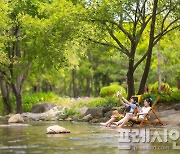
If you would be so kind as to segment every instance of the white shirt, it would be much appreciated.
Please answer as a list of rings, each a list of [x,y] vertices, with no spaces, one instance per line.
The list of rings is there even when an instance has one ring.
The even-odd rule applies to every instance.
[[[152,107],[142,107],[142,109],[141,109],[140,114],[142,113],[145,114],[147,114],[151,108]],[[139,117],[139,119],[144,119],[145,115],[140,115]]]

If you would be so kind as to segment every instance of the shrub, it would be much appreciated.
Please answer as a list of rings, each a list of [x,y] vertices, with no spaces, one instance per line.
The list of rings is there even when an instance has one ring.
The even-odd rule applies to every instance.
[[[171,97],[174,99],[172,100],[180,101],[180,90],[176,88],[174,88],[171,94]]]
[[[64,112],[64,113],[68,118],[68,116],[79,115],[80,114],[78,110],[75,108],[66,108]]]
[[[144,96],[143,94],[144,98],[152,97],[150,98],[157,98],[155,97],[160,96],[160,101],[163,102],[178,101],[180,101],[180,90],[179,90],[176,88],[170,88],[172,89],[170,94],[169,92],[167,93],[163,91],[159,91],[155,93],[145,93]]]
[[[164,94],[162,93],[167,94],[171,95],[169,94],[172,92],[172,88],[168,85],[170,84],[164,83],[163,82],[161,86],[159,91],[158,86],[158,82],[156,82],[152,85],[148,87],[150,87],[148,91],[146,92],[154,94],[160,93]]]
[[[100,98],[96,98],[89,101],[83,102],[79,102],[74,105],[74,106],[81,107],[85,106],[90,107],[108,107],[119,106],[121,105],[118,98],[114,97],[104,97],[106,98],[98,97]]]
[[[55,94],[51,92],[47,93],[37,92],[39,93],[27,94],[23,95],[23,100],[22,98],[24,112],[29,112],[34,104],[41,102],[52,102],[58,100],[58,96]]]
[[[115,96],[118,91],[121,90],[122,90],[122,94],[125,98],[126,96],[126,92],[124,88],[123,87],[116,84],[111,85],[106,87],[103,87],[100,91],[100,96],[103,97]]]

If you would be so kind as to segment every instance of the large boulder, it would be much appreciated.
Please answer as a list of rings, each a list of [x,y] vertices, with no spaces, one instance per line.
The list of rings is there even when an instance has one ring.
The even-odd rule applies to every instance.
[[[104,115],[103,108],[99,108],[95,107],[96,108],[90,108],[86,111],[85,116],[89,114],[92,114],[90,115],[94,118],[102,118]]]
[[[52,126],[51,126],[47,128],[46,133],[49,134],[57,134],[66,133],[70,133],[70,130],[67,130],[66,128],[56,125]]]
[[[21,115],[20,114],[17,114],[13,115],[9,118],[8,123],[23,123],[24,121]]]
[[[180,103],[176,104],[175,103],[174,109],[176,110],[180,110]]]
[[[43,113],[48,111],[53,108],[57,106],[57,105],[50,103],[39,103],[41,104],[36,104],[32,107],[31,112],[34,113]]]

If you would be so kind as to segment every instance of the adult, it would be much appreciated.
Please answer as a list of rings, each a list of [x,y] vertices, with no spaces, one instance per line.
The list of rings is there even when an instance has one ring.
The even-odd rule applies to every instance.
[[[138,101],[136,97],[131,97],[129,101],[127,100],[123,97],[122,96],[120,93],[119,95],[116,95],[119,97],[121,104],[125,106],[126,111],[126,115],[133,114],[134,110],[138,105],[136,104],[138,104],[137,101]],[[121,114],[120,115],[116,109],[114,112],[113,110],[113,113],[111,117],[111,119],[104,123],[99,123],[102,125],[108,127],[110,127],[113,122],[117,119],[121,117],[123,117],[125,116]]]
[[[139,120],[143,120],[144,119],[146,115],[149,111],[151,108],[152,103],[152,99],[150,98],[148,98],[144,100],[144,105],[141,109],[141,107],[138,107],[138,112],[136,116],[133,114],[126,114],[126,116],[117,122],[113,122],[113,124],[117,125],[118,127],[122,127],[130,120],[136,120],[138,118]]]

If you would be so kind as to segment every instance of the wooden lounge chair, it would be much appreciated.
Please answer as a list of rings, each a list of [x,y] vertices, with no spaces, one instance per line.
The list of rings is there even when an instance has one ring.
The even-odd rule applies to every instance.
[[[154,109],[155,105],[156,105],[160,98],[160,96],[158,96],[153,102],[151,108],[147,114],[145,116],[143,120],[139,120],[138,116],[135,122],[136,123],[140,123],[138,127],[141,128],[144,122],[145,123],[154,124],[158,124],[163,125],[163,123],[160,119],[158,115]],[[152,121],[150,118],[151,111],[153,114],[154,114],[158,121]]]

